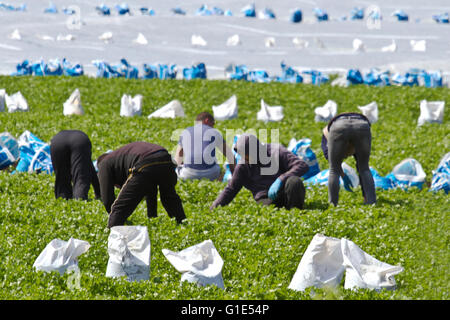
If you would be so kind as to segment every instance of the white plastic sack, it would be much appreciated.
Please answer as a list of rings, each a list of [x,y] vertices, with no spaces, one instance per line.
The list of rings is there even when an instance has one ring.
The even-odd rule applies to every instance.
[[[302,258],[288,288],[297,291],[303,291],[307,288],[313,286],[318,288],[327,287],[335,287],[339,285],[345,270],[341,250],[341,240],[336,238],[328,237],[321,234],[316,234],[307,248]]]
[[[337,103],[332,100],[328,100],[324,106],[315,108],[314,113],[315,111],[315,122],[327,122],[331,120],[337,113]]]
[[[0,112],[4,112],[5,108],[5,102],[6,90],[4,89],[0,89]]]
[[[381,48],[381,51],[384,52],[396,52],[397,50],[397,45],[395,41],[396,40],[392,40],[391,44],[387,46]]]
[[[298,37],[294,37],[296,38],[293,38],[292,42],[297,49],[303,49],[308,47],[309,46],[309,42]]]
[[[17,92],[11,96],[7,94],[5,94],[5,99],[6,105],[8,109],[8,112],[11,113],[19,111],[29,111],[29,108],[27,102],[19,90],[18,92]]]
[[[57,42],[58,41],[71,41],[75,40],[75,36],[74,36],[71,34],[64,35],[60,34],[56,37]]]
[[[195,35],[194,33],[191,38],[191,44],[194,46],[206,46],[207,44],[206,40],[202,37],[199,35]]]
[[[390,290],[395,289],[396,284],[394,276],[404,270],[402,267],[389,265],[376,259],[359,248],[356,244],[351,241],[346,239],[341,239],[341,247],[343,259],[343,264],[346,269],[344,289],[366,288],[378,291],[382,289]]]
[[[356,52],[365,52],[365,46],[362,40],[355,38],[353,41],[352,46],[353,44],[353,51]]]
[[[82,108],[81,101],[81,97],[80,93],[78,89],[75,89],[69,98],[63,105],[63,113],[65,116],[72,115],[83,115],[84,113],[83,106]]]
[[[133,40],[133,43],[144,45],[147,45],[148,43],[148,41],[142,33],[139,33],[136,39]]]
[[[218,106],[212,106],[214,118],[217,120],[226,120],[236,118],[238,114],[237,98],[235,94],[225,101],[225,102]]]
[[[396,186],[403,187],[407,187],[416,186],[421,189],[423,184],[425,183],[426,174],[423,169],[420,163],[416,160],[412,158],[407,158],[395,166],[391,172],[386,176],[392,180]]]
[[[226,45],[229,46],[236,46],[241,44],[240,38],[238,34],[236,34],[232,36],[227,39],[227,41]]]
[[[107,32],[103,33],[103,34],[99,36],[99,39],[105,42],[106,43],[107,43],[112,40],[112,36],[113,36],[112,32]]]
[[[185,117],[184,109],[183,108],[179,100],[173,100],[164,106],[150,114],[148,117],[149,119],[154,117],[159,118],[168,118]]]
[[[106,273],[106,277],[118,277],[127,276],[128,281],[133,281],[148,280],[150,271],[150,241],[148,235],[148,231],[146,226],[116,226],[111,228],[110,234],[108,240],[108,248],[109,258]]]
[[[182,273],[181,282],[186,281],[203,286],[213,284],[220,288],[225,289],[221,272],[223,265],[223,261],[210,239],[203,242],[178,252],[174,252],[167,249],[161,249],[164,255],[177,270],[177,271]]]
[[[338,77],[331,82],[331,86],[348,87],[349,85],[349,81],[347,80],[347,76],[348,75],[344,74]]]
[[[85,241],[71,238],[67,241],[56,239],[52,240],[44,249],[33,264],[36,269],[48,272],[57,271],[62,275],[68,270],[78,270],[78,257],[89,250],[90,244]]]
[[[22,38],[20,33],[18,29],[15,29],[9,36],[10,39],[17,40],[21,40]]]
[[[365,117],[366,116],[371,124],[377,122],[378,120],[378,106],[376,102],[374,101],[364,106],[358,106],[358,108],[362,113]]]
[[[419,52],[425,52],[426,50],[426,40],[417,40],[419,41],[414,40],[410,40],[410,43],[412,51]]]
[[[142,113],[142,95],[136,95],[134,98],[129,95],[124,94],[121,99],[120,117],[121,116],[127,117],[136,116],[140,116]]]
[[[425,122],[436,123],[442,123],[444,115],[445,101],[432,101],[422,100],[420,103],[420,115],[418,119],[418,126],[422,126]]]
[[[267,122],[271,121],[275,122],[280,121],[282,120],[284,116],[283,111],[283,107],[281,106],[270,106],[265,103],[263,99],[261,99],[261,108],[259,112],[257,114],[257,120],[259,120]]]
[[[268,37],[264,39],[265,47],[274,47],[275,45],[275,38],[273,37]]]

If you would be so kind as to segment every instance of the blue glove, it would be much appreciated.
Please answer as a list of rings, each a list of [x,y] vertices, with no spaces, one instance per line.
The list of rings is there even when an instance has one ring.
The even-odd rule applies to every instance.
[[[352,188],[353,186],[351,181],[349,177],[345,174],[344,175],[343,179],[342,177],[344,184],[344,186],[345,190],[352,192],[353,192]]]
[[[275,200],[277,196],[277,194],[280,189],[282,185],[282,182],[280,178],[277,178],[270,187],[268,192],[268,196],[271,200]]]

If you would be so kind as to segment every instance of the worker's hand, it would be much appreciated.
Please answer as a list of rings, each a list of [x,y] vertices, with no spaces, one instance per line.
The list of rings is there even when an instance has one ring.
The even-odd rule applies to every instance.
[[[344,184],[344,188],[348,191],[353,192],[352,188],[353,186],[351,181],[349,177],[347,176],[349,175],[344,174],[344,176],[342,177]]]
[[[213,211],[217,206],[218,205],[214,202],[213,202],[209,209],[211,211]]]
[[[280,189],[281,189],[282,183],[281,179],[279,178],[277,178],[272,184],[269,189],[268,193],[268,197],[272,200],[275,200]]]

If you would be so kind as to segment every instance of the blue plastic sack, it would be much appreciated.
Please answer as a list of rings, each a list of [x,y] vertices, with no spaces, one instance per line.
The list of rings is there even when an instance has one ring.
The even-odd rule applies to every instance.
[[[291,15],[290,20],[291,22],[296,23],[300,23],[302,20],[302,11],[299,9],[295,9]]]
[[[63,74],[63,69],[59,60],[60,59],[55,59],[53,60],[49,60],[49,62],[48,63],[44,65],[44,74],[45,76],[52,75],[58,76]]]
[[[321,171],[315,175],[309,178],[304,180],[304,184],[309,185],[328,186],[329,174],[329,169],[326,169]],[[359,178],[354,169],[353,169],[348,165],[344,162],[342,164],[342,168],[344,172],[350,180],[353,186],[353,188],[356,188],[359,184]],[[344,188],[344,181],[341,176],[339,179],[340,186]],[[345,189],[349,192],[350,190]]]
[[[418,161],[412,158],[409,158],[402,161],[394,167],[392,171],[385,177],[390,179],[395,186],[396,187],[404,189],[408,189],[410,187],[416,187],[422,189],[423,185],[425,182],[426,175],[422,167]]]
[[[319,8],[315,8],[313,11],[316,17],[319,22],[322,21],[328,21],[328,15],[326,11]]]
[[[232,11],[228,9],[228,11],[227,9],[224,13],[224,16],[233,16],[233,15]]]
[[[443,86],[443,82],[442,75],[440,71],[429,73],[424,70],[422,70],[419,74],[419,83],[423,84],[424,87],[431,88],[441,87]]]
[[[281,65],[282,73],[281,77],[277,77],[276,80],[280,82],[299,83],[303,83],[303,77],[295,70],[292,67],[288,66],[283,62],[281,62]]]
[[[347,80],[352,84],[360,84],[364,83],[363,77],[359,70],[357,69],[349,69],[347,75]]]
[[[320,170],[316,155],[311,148],[311,139],[305,138],[298,141],[294,144],[290,144],[290,151],[299,157],[299,158],[307,163],[309,167],[308,171],[303,175],[303,179],[308,179],[313,176],[314,176],[320,172]]]
[[[272,9],[268,8],[265,8],[262,12],[262,17],[265,19],[276,19],[276,16]]]
[[[32,75],[32,65],[29,60],[24,60],[24,61],[16,65],[16,72],[14,72],[10,75],[14,76],[31,75]]]
[[[97,72],[96,76],[100,78],[112,78],[119,77],[120,75],[117,71],[112,68],[109,64],[103,61],[97,60],[96,60],[92,62],[97,68]]]
[[[95,8],[98,13],[102,15],[109,16],[111,13],[109,6],[108,8],[105,4],[101,4],[103,5],[98,6]]]
[[[442,158],[436,170],[433,170],[432,182],[431,183],[430,191],[435,191],[444,190],[447,195],[450,190],[450,151]]]
[[[237,65],[235,66],[234,67],[234,73],[230,74],[230,80],[247,80],[248,75],[249,71],[246,65]]]
[[[303,73],[301,74],[308,75],[311,79],[311,84],[316,85],[320,85],[329,81],[329,77],[327,75],[323,74],[319,71],[315,70],[306,70],[301,72]],[[302,80],[305,80],[305,77],[303,77],[304,79]]]
[[[448,24],[450,22],[449,17],[449,13],[443,13],[441,14],[432,16],[433,20],[434,20],[438,23],[443,23]]]
[[[146,15],[153,16],[155,15],[155,11],[151,8],[150,9],[146,7],[141,7],[140,10],[142,14],[142,15]]]
[[[171,9],[171,10],[174,14],[185,15],[186,13],[185,11],[178,7],[174,8]]]
[[[42,141],[29,131],[25,131],[18,139],[20,156],[19,157],[19,162],[17,166],[15,171],[11,172],[14,173],[17,171],[22,172],[27,172],[31,173],[34,172],[38,173],[45,172],[43,173],[53,174],[53,168],[50,153],[50,145]]]
[[[176,64],[168,65],[164,64],[160,64],[158,65],[159,69],[159,78],[162,79],[175,79],[177,74]]]
[[[360,8],[357,7],[353,8],[350,14],[351,14],[350,20],[360,20],[364,19],[364,12],[363,8]]]
[[[117,5],[115,7],[119,15],[124,15],[128,13],[129,14],[130,14],[130,10],[128,4],[124,3],[121,3],[123,4]]]
[[[157,79],[159,78],[158,71],[159,68],[156,66],[155,65],[143,64],[143,79]]]
[[[374,180],[375,188],[380,188],[386,190],[392,189],[395,188],[395,185],[392,180],[386,177],[381,176],[374,168],[370,167],[370,170],[372,174]]]
[[[49,7],[44,9],[44,13],[50,13],[54,14],[58,13],[58,11],[55,4],[54,4],[50,2],[49,5]]]
[[[120,64],[113,66],[113,70],[114,69],[119,73],[121,77],[124,77],[128,79],[138,79],[138,75],[139,73],[138,68],[130,65],[126,59],[120,59]]]
[[[243,13],[245,17],[256,17],[256,13],[255,6],[254,4],[249,4],[241,9],[241,13]]]
[[[397,17],[398,21],[408,21],[409,19],[408,15],[402,10],[397,10],[393,12],[392,15],[393,16]]]
[[[363,80],[364,84],[376,86],[389,86],[390,84],[390,76],[389,71],[381,72],[377,69],[371,69],[366,75],[365,73]]]
[[[268,74],[265,70],[253,70],[248,73],[247,80],[252,82],[265,83],[270,82],[270,78]]]
[[[84,70],[82,65],[78,64],[73,65],[68,62],[65,58],[63,58],[62,65],[63,70],[63,74],[69,76],[81,76],[84,74]]]
[[[0,3],[0,9],[10,11],[26,11],[26,4],[23,4],[17,7],[14,6],[9,4]]]
[[[19,150],[17,141],[12,135],[7,132],[0,133],[0,169],[3,169],[13,164],[19,157]]]
[[[183,73],[184,79],[188,80],[195,79],[205,79],[207,78],[207,74],[206,67],[204,63],[200,63],[196,65],[191,66],[193,67],[185,68],[183,69]]]

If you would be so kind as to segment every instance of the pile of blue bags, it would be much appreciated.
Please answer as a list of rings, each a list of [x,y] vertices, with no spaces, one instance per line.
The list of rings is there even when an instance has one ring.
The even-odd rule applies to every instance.
[[[23,4],[17,7],[10,4],[5,4],[7,3],[0,2],[0,10],[13,11],[26,11],[26,4]]]
[[[204,63],[199,63],[196,65],[191,66],[193,67],[188,67],[183,69],[183,75],[184,79],[188,80],[195,79],[205,79],[207,78],[207,74],[206,67]]]
[[[11,74],[13,76],[31,75],[38,76],[59,76],[63,75],[70,76],[80,76],[84,74],[84,71],[82,65],[78,64],[73,65],[64,58],[63,58],[62,62],[58,59],[49,60],[47,63],[42,60],[38,62],[33,63],[28,60],[25,60],[16,66],[16,71]]]
[[[137,67],[132,66],[128,63],[126,59],[121,59],[119,64],[111,65],[104,61],[98,60],[93,61],[93,65],[97,67],[97,77],[102,78],[118,78],[122,77],[130,79],[137,79],[139,71],[138,71]]]
[[[442,158],[436,170],[433,170],[433,172],[431,184],[430,191],[435,191],[444,190],[445,193],[448,194],[450,190],[450,151]]]

